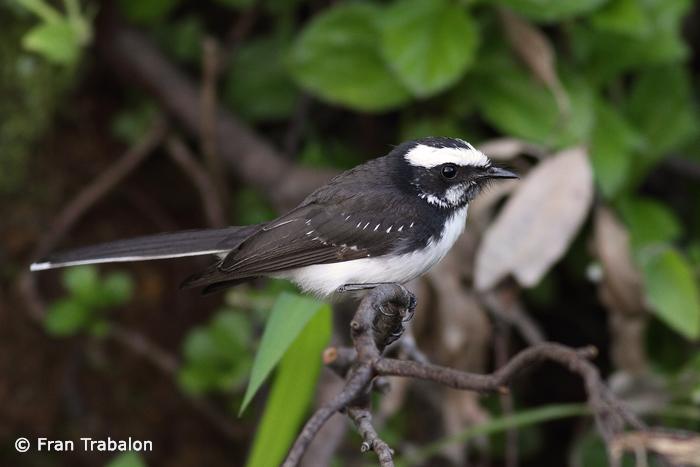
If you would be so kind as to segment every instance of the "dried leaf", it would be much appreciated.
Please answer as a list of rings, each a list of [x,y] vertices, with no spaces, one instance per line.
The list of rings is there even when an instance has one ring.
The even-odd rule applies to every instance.
[[[531,71],[535,77],[543,83],[550,91],[556,100],[561,116],[567,116],[570,112],[571,105],[567,94],[558,77],[555,65],[556,55],[546,36],[537,28],[521,17],[506,9],[500,9],[500,17],[505,29],[507,38],[515,51]]]
[[[533,155],[540,158],[545,156],[544,150],[538,146],[517,138],[503,137],[486,141],[478,145],[478,149],[492,159],[501,161],[510,160],[521,154],[526,154]]]
[[[486,232],[477,254],[475,277],[475,284],[478,290],[490,289],[511,272],[520,284],[527,287],[537,284],[550,267],[563,255],[583,222],[590,207],[593,191],[593,180],[586,150],[582,148],[573,148],[559,153],[541,163],[527,175],[520,187],[508,201],[494,223]]]
[[[654,452],[663,456],[675,465],[700,466],[700,436],[694,433],[682,431],[671,431],[652,430],[624,433],[614,439],[611,446],[611,454],[614,460],[620,460],[623,452],[642,452],[647,451]]]
[[[644,308],[641,275],[635,266],[631,256],[629,233],[625,227],[608,207],[600,207],[595,211],[594,244],[597,256],[602,265],[604,275],[603,280],[606,292],[606,305],[614,311],[633,313],[640,313]]]

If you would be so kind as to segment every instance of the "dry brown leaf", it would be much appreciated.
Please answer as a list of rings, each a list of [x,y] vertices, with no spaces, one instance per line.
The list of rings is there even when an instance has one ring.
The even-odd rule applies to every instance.
[[[641,275],[635,266],[631,257],[629,235],[625,227],[617,218],[612,210],[604,206],[596,208],[593,241],[595,253],[601,264],[603,273],[599,286],[600,300],[610,312],[609,327],[611,344],[610,349],[611,357],[615,367],[625,373],[641,378],[647,374],[648,362],[646,347],[646,333],[648,318],[644,309]]]
[[[548,88],[554,97],[561,115],[566,116],[570,113],[570,102],[567,94],[558,77],[555,65],[556,55],[546,36],[534,26],[509,10],[502,8],[500,12],[500,17],[505,29],[507,38],[515,51],[532,72],[534,76]]]
[[[521,154],[527,154],[536,156],[540,158],[546,155],[543,148],[520,139],[508,137],[490,139],[483,142],[478,145],[478,149],[485,154],[491,159],[501,161],[510,160]]]
[[[619,462],[624,452],[644,453],[645,451],[654,452],[663,456],[675,465],[700,466],[700,436],[694,432],[652,430],[624,433],[618,436],[612,441],[611,454],[614,460]]]
[[[638,313],[644,310],[642,283],[640,274],[633,262],[630,252],[630,244],[629,235],[626,228],[609,208],[602,206],[597,209],[595,214],[594,243],[596,254],[603,268],[603,280],[606,291],[606,305],[615,311],[631,313]]]
[[[522,286],[533,287],[554,263],[563,255],[583,222],[590,207],[593,191],[592,173],[585,148],[574,148],[561,152],[542,162],[526,176],[518,190],[512,195],[491,227],[487,230],[477,253],[475,275],[475,286],[480,290],[490,289],[511,272]]]

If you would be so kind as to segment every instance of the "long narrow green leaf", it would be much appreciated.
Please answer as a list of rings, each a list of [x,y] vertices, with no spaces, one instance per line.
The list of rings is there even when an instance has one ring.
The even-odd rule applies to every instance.
[[[532,425],[552,420],[589,414],[589,410],[585,404],[559,404],[557,405],[550,405],[533,409],[521,411],[510,416],[495,418],[485,423],[470,427],[459,433],[430,444],[422,448],[408,458],[396,460],[396,464],[404,467],[421,464],[427,459],[441,451],[445,446],[455,443],[462,443],[474,437],[494,434],[508,429]]]
[[[321,352],[330,339],[332,319],[330,307],[324,305],[308,324],[282,359],[260,424],[255,439],[246,467],[266,467],[280,464],[288,451],[295,437],[315,391],[316,384],[321,365]]]
[[[274,304],[254,360],[251,376],[239,413],[243,412],[264,381],[312,317],[320,310],[325,309],[330,311],[329,305],[311,298],[304,296],[287,293],[282,293]]]

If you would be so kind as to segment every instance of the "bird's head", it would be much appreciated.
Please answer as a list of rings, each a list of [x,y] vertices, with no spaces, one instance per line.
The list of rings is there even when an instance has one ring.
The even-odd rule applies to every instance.
[[[489,158],[464,140],[444,137],[428,137],[404,143],[396,148],[391,154],[402,168],[403,178],[400,183],[409,185],[411,190],[415,190],[420,198],[430,204],[440,208],[451,209],[464,206],[476,197],[484,186],[491,180],[499,178],[518,178],[515,173],[493,165]]]

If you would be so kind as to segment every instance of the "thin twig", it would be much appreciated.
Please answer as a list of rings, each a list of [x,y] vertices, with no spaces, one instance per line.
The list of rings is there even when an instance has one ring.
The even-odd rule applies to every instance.
[[[369,416],[368,393],[372,379],[381,376],[400,376],[435,382],[452,388],[482,392],[508,393],[507,387],[521,372],[545,361],[554,361],[582,377],[588,396],[588,403],[595,417],[597,427],[609,450],[615,436],[622,432],[627,425],[640,430],[645,425],[620,402],[616,399],[603,383],[597,368],[588,360],[598,354],[594,347],[575,349],[554,343],[541,343],[523,350],[494,372],[490,374],[473,374],[427,363],[394,359],[382,357],[382,353],[387,344],[403,331],[406,318],[411,316],[416,301],[404,287],[396,285],[386,285],[372,290],[362,301],[351,323],[354,352],[334,348],[324,354],[324,361],[335,366],[337,371],[342,375],[345,369],[350,368],[344,388],[332,402],[318,410],[303,428],[283,465],[289,467],[297,466],[308,446],[326,421],[336,412],[345,409],[350,417],[356,424],[367,446],[372,447],[380,457],[381,465],[391,465],[391,449],[377,438]]]
[[[167,132],[167,126],[163,118],[157,118],[141,139],[124,153],[116,162],[105,170],[74,197],[58,215],[44,235],[39,241],[32,257],[37,259],[46,254],[60,242],[86,213],[92,207],[111,191],[146,159],[162,142]],[[123,328],[113,323],[107,336],[127,349],[144,358],[172,380],[178,367],[177,359],[141,334]],[[37,323],[42,324],[46,311],[46,306],[37,288],[36,275],[27,269],[19,275],[16,285],[17,292],[23,297],[30,318]],[[220,415],[221,411],[207,400],[186,396],[188,400],[195,410],[204,416],[225,435],[232,439],[240,438],[240,433],[232,423]]]
[[[309,445],[320,429],[331,416],[345,407],[363,390],[367,387],[372,377],[372,370],[369,365],[365,365],[353,370],[347,381],[343,391],[336,396],[330,403],[317,410],[307,422],[296,440],[282,466],[283,467],[290,467],[297,466]]]
[[[196,159],[182,139],[174,135],[170,135],[166,141],[166,145],[169,155],[179,166],[186,175],[188,175],[198,191],[209,225],[213,227],[221,227],[225,225],[225,220],[224,209],[221,203],[221,199],[216,192],[216,188],[214,183],[204,168],[198,163]]]
[[[219,155],[217,137],[218,98],[217,87],[220,70],[220,53],[217,41],[211,37],[206,37],[203,42],[202,81],[200,94],[201,116],[200,133],[201,151],[204,156],[209,179],[213,184],[213,190],[218,199],[218,204],[224,204],[228,198],[227,194],[225,177],[221,159]],[[215,226],[224,226],[222,218],[221,223]]]
[[[113,189],[129,174],[145,160],[163,140],[167,130],[167,125],[163,119],[157,118],[151,127],[139,141],[125,152],[115,163],[102,172],[70,201],[51,224],[39,242],[34,254],[34,259],[38,259],[50,252],[76,223],[82,215]]]
[[[169,62],[156,46],[142,34],[120,23],[114,10],[108,7],[100,10],[98,32],[96,43],[104,59],[130,86],[141,85],[191,136],[198,137],[201,130],[201,110],[199,89],[184,73]],[[218,107],[216,122],[216,136],[219,155],[242,183],[259,189],[280,209],[291,208],[312,191],[333,176],[338,171],[311,169],[293,164],[279,153],[268,140],[264,139],[236,116]]]
[[[123,347],[151,364],[168,378],[171,382],[175,383],[177,379],[177,372],[180,365],[177,358],[150,340],[142,334],[112,323],[107,336]],[[185,394],[181,394],[190,404],[193,408],[229,439],[239,439],[243,432],[223,414],[221,409],[208,400]]]
[[[162,142],[167,130],[167,126],[164,120],[158,116],[154,121],[148,131],[113,164],[107,168],[72,199],[60,212],[45,231],[44,235],[40,238],[31,256],[33,260],[38,260],[54,249],[87,211],[112,190],[129,174],[139,166],[155,149]],[[36,322],[42,322],[45,311],[45,306],[38,292],[36,282],[36,275],[26,269],[19,276],[17,280],[17,290],[24,299],[29,316]]]
[[[359,433],[363,440],[361,451],[364,452],[371,450],[377,454],[381,467],[394,467],[393,456],[393,451],[386,442],[380,439],[378,434],[372,424],[372,416],[369,407],[369,398],[365,398],[368,400],[361,406],[356,406],[348,407],[347,412],[349,417],[355,424]]]
[[[545,342],[545,337],[543,332],[538,325],[527,313],[521,306],[515,298],[512,298],[509,305],[505,305],[504,300],[492,293],[478,295],[486,309],[497,319],[509,325],[513,326],[528,345],[533,345]],[[502,290],[501,294],[510,292],[503,292]]]
[[[510,327],[501,322],[500,324],[494,327],[494,359],[497,367],[501,367],[508,363],[510,349],[510,340],[511,336]],[[519,463],[518,458],[518,432],[516,427],[509,427],[506,432],[505,463],[507,467],[517,467]],[[507,417],[512,416],[514,411],[514,403],[512,393],[499,394],[500,403],[503,415]]]

